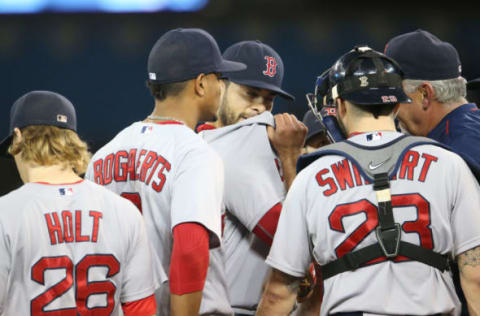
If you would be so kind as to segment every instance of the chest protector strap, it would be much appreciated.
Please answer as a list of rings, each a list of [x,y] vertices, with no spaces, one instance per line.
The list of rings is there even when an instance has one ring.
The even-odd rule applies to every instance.
[[[395,175],[409,149],[415,146],[426,144],[441,146],[441,145],[427,138],[407,136],[403,136],[396,139],[387,146],[369,147],[356,144],[348,141],[332,144],[324,147],[315,153],[315,159],[325,155],[342,155],[356,165],[362,176],[373,184],[378,204],[378,225],[375,230],[377,243],[345,254],[340,258],[322,266],[323,278],[326,279],[341,273],[359,268],[373,260],[383,258],[391,260],[401,256],[429,265],[443,272],[448,268],[448,255],[444,255],[411,243],[400,240],[402,231],[400,224],[395,222],[393,215],[389,179]]]

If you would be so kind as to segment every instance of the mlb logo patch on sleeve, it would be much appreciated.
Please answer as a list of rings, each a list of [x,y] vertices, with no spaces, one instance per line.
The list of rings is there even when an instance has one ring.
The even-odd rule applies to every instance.
[[[65,196],[69,196],[73,195],[73,188],[59,188],[59,191],[60,195]]]

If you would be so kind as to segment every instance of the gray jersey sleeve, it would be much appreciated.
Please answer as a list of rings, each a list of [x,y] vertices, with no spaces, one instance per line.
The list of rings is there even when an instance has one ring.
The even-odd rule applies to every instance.
[[[456,156],[458,162],[454,165],[458,167],[453,170],[451,179],[455,179],[453,186],[454,193],[453,208],[451,219],[454,242],[454,257],[475,247],[480,245],[480,188],[478,183],[465,163],[460,157]]]
[[[211,144],[223,159],[225,167],[225,190],[224,201],[227,212],[235,216],[248,230],[252,231],[260,219],[275,205],[283,200],[285,194],[284,187],[280,173],[278,161],[270,145],[265,125],[254,124],[245,126],[228,133]]]
[[[205,142],[203,146],[199,146],[193,150],[189,151],[178,165],[179,166],[176,172],[171,204],[171,230],[177,225],[186,222],[193,222],[200,223],[210,231],[210,247],[213,248],[220,246],[221,230],[221,206],[223,194],[224,175],[223,164],[220,158]]]
[[[274,268],[292,276],[301,277],[305,276],[312,261],[309,249],[309,238],[307,228],[306,210],[307,200],[306,192],[307,180],[305,171],[296,177],[286,197],[280,219],[270,252],[265,262]]]

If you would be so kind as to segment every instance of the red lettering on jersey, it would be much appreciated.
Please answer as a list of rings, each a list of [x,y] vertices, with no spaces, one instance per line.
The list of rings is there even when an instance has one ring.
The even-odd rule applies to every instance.
[[[99,227],[99,221],[103,216],[104,215],[100,212],[96,211],[90,211],[89,214],[92,218],[93,216],[93,224],[91,241],[93,242],[97,242]]]
[[[141,170],[140,173],[140,180],[141,182],[145,182],[146,176],[148,169],[150,169],[157,158],[157,154],[155,152],[151,151],[149,151],[142,164]]]
[[[325,196],[329,196],[337,192],[338,189],[332,177],[329,177],[325,179],[323,179],[323,175],[329,172],[329,170],[327,169],[322,169],[316,174],[316,178],[318,185],[322,187],[328,184],[329,188],[329,189],[324,191],[323,193]]]
[[[422,248],[431,249],[434,247],[433,240],[433,235],[432,231],[430,227],[431,223],[430,207],[430,203],[422,196],[418,193],[413,194],[397,195],[392,195],[392,207],[399,207],[411,206],[416,208],[417,214],[417,219],[413,221],[405,221],[402,225],[402,229],[407,233],[413,232],[417,234],[420,239],[420,243]]]
[[[161,192],[166,181],[166,177],[163,173],[164,170],[170,171],[171,167],[170,163],[167,160],[160,156],[159,155],[159,159],[161,157],[161,162],[163,165],[159,171],[158,173],[158,177],[160,181],[158,183],[154,182],[152,184],[152,188],[157,192]]]
[[[126,181],[127,177],[128,163],[128,154],[126,151],[119,151],[115,154],[114,175],[114,180],[117,182],[121,182]],[[125,162],[120,163],[120,158],[127,158]],[[120,168],[121,170],[123,172],[120,172]]]
[[[424,153],[423,152],[422,156],[425,160],[422,168],[421,173],[418,180],[421,182],[424,182],[428,173],[430,166],[432,162],[437,162],[438,160],[438,158],[434,156]]]
[[[148,178],[146,182],[144,182],[148,185],[149,185],[152,178],[155,173],[155,172],[157,168],[161,162],[166,160],[160,155],[158,155],[155,165],[152,169]]]
[[[166,180],[165,171],[170,171],[171,165],[165,158],[153,151],[149,151],[145,149],[141,150],[138,157],[136,157],[137,149],[132,149],[128,152],[123,150],[108,155],[103,159],[97,160],[94,164],[94,172],[95,182],[102,185],[110,184],[113,181],[117,182],[134,181],[141,181],[149,186],[156,173],[160,181],[152,183],[152,188],[159,193],[162,189]],[[158,172],[157,170],[161,163],[163,165]]]
[[[81,212],[80,210],[76,210],[75,213],[75,241],[78,242],[85,242],[90,240],[89,236],[85,235],[82,236],[81,234],[82,220],[81,216]]]
[[[403,160],[400,172],[399,178],[401,179],[405,179],[406,174],[408,171],[408,177],[407,175],[408,180],[413,181],[413,178],[414,170],[418,163],[419,159],[419,153],[415,151],[408,151],[405,156]]]
[[[142,156],[144,156],[147,152],[147,150],[143,149],[140,152],[137,162],[135,170],[135,178],[136,180],[140,178],[139,172]]]
[[[114,161],[114,153],[107,155],[104,160],[104,169],[103,167],[104,175],[104,185],[107,185],[111,183],[112,181],[112,172]]]
[[[337,205],[329,216],[329,224],[331,229],[342,233],[346,233],[342,219],[345,217],[360,213],[364,213],[366,216],[366,220],[355,230],[351,233],[347,239],[338,246],[335,250],[337,257],[339,258],[343,257],[346,253],[350,252],[378,225],[378,214],[376,206],[369,201],[365,199],[356,202]]]
[[[354,187],[353,179],[349,165],[349,163],[347,159],[345,159],[335,164],[332,164],[331,167],[333,173],[342,191],[346,189],[346,184],[347,186],[347,183],[350,188]]]
[[[135,168],[136,162],[135,164],[136,158],[136,154],[137,150],[135,149],[131,149],[129,153],[128,164],[127,173],[128,171],[128,179],[131,181],[135,181],[136,179],[135,172]]]
[[[352,164],[352,166],[354,173],[355,178],[356,186],[361,186],[362,184],[362,178],[360,174],[358,169],[355,164]]]
[[[103,177],[103,161],[102,159],[98,159],[93,163],[94,177],[94,181],[98,184],[102,185],[104,184]]]
[[[63,230],[64,234],[64,238],[65,242],[72,242],[74,241],[73,224],[73,219],[72,214],[70,211],[66,210],[62,212]]]
[[[58,243],[63,243],[63,236],[62,229],[59,218],[57,213],[54,212],[50,214],[45,214],[45,217],[50,237],[51,245],[53,245],[57,244],[57,239],[58,237]],[[51,217],[52,215],[54,220],[55,224],[53,224]],[[58,234],[56,239],[55,234]]]
[[[268,56],[266,56],[263,58],[267,60],[267,65],[266,63],[267,69],[263,71],[263,74],[270,77],[274,77],[276,73],[277,63],[276,59],[274,57]]]

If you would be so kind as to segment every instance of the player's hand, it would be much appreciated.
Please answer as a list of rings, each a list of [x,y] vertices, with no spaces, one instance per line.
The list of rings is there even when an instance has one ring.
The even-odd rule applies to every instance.
[[[306,135],[308,130],[306,126],[296,118],[293,114],[284,113],[282,114],[278,114],[274,116],[275,122],[275,128],[268,126],[267,131],[270,142],[280,158],[292,156],[296,158],[300,155],[305,142]]]

